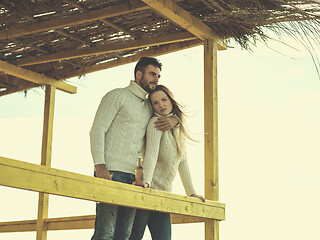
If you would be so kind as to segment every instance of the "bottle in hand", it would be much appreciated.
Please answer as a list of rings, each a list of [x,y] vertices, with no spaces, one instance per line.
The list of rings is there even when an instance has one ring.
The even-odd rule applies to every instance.
[[[144,184],[143,168],[142,165],[142,157],[140,152],[137,159],[137,166],[135,170],[136,185],[141,186],[145,185]]]

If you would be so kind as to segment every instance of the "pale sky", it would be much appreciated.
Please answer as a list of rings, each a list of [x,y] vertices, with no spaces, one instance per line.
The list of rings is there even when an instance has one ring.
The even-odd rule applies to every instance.
[[[252,53],[242,50],[237,47],[218,52],[219,116],[220,201],[226,203],[226,220],[220,223],[220,240],[244,239],[249,240],[289,239],[294,240],[319,240],[320,192],[320,153],[319,149],[320,141],[320,82],[311,58],[301,46],[298,51],[274,43],[270,43],[274,49],[280,51],[284,56],[260,44]],[[134,63],[87,75],[79,80],[71,79],[70,83],[78,87],[78,94],[72,95],[57,91],[55,113],[52,167],[92,176],[93,167],[88,135],[98,104],[105,93],[114,88],[126,86],[133,77]],[[188,144],[188,158],[195,186],[199,193],[203,194],[203,53],[202,46],[158,57],[163,64],[160,83],[169,87],[178,101],[185,105],[188,116],[187,123],[192,136],[200,142]],[[28,91],[27,98],[21,93],[0,97],[0,155],[6,157],[39,164],[40,158],[44,94],[41,89]],[[35,219],[37,210],[37,193],[3,187],[0,187],[0,221],[24,220]],[[87,201],[50,196],[49,217],[62,217],[95,214],[95,204]],[[173,225],[173,239],[204,239],[203,224]],[[89,240],[94,230],[49,231],[47,240],[62,239]],[[35,233],[0,233],[0,240],[35,240]],[[174,187],[174,193],[185,194],[178,175]],[[145,240],[151,239],[147,232]]]

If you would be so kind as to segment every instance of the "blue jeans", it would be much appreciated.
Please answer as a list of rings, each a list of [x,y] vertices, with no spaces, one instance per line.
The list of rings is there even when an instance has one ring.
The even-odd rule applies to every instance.
[[[131,231],[134,220],[136,209],[125,207],[118,206],[104,203],[96,203],[96,214],[94,235],[92,236],[91,240],[128,240],[130,236]],[[114,181],[131,184],[135,181],[135,177],[133,174],[123,172],[115,171],[110,171],[113,175],[112,180]]]
[[[152,237],[152,240],[171,240],[171,218],[169,213],[165,213],[146,210],[143,210],[137,209],[132,230],[131,235],[129,239],[132,240],[141,240],[143,237],[146,226],[147,224]]]

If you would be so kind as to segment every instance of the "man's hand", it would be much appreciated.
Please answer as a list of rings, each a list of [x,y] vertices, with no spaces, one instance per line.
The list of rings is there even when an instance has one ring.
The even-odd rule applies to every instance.
[[[174,116],[171,116],[167,117],[160,117],[154,122],[155,126],[156,129],[164,132],[165,131],[172,129],[178,124],[178,121],[176,117]]]
[[[106,169],[105,164],[97,164],[96,166],[95,164],[96,170],[96,177],[106,179],[108,180],[112,180],[112,178],[108,170]]]

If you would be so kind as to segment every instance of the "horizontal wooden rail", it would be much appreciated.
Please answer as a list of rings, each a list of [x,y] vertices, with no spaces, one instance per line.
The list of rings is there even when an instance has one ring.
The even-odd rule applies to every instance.
[[[95,215],[89,215],[85,216],[64,217],[60,218],[50,218],[45,220],[46,228],[48,230],[65,230],[88,229],[93,229],[94,227]],[[23,221],[0,222],[0,233],[9,232],[28,232],[36,230],[36,220],[25,220]],[[192,223],[200,222],[204,222],[203,218],[187,216],[183,215],[173,214],[171,216],[173,224]]]
[[[209,200],[204,203],[199,199],[150,189],[145,189],[135,186],[126,184],[92,177],[43,166],[38,165],[1,157],[0,158],[0,185],[39,192],[98,202],[102,202],[137,208],[153,210],[177,214],[209,219],[221,220],[225,220],[225,204]]]

